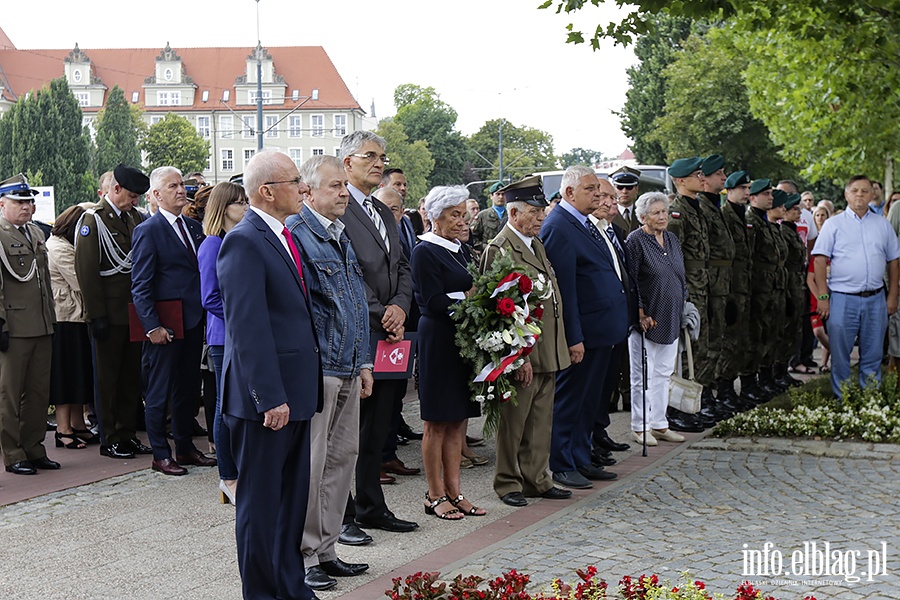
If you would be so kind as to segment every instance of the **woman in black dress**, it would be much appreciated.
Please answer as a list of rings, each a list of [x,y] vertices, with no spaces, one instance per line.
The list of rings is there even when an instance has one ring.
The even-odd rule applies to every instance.
[[[460,491],[460,464],[462,429],[466,419],[480,415],[479,405],[472,401],[468,383],[471,373],[461,357],[455,342],[455,324],[450,316],[450,306],[465,297],[473,289],[473,279],[466,269],[470,258],[463,252],[457,239],[465,227],[467,189],[462,186],[440,186],[431,190],[425,199],[424,208],[432,225],[431,231],[418,237],[422,242],[415,247],[411,259],[414,296],[421,312],[418,326],[421,418],[424,422],[422,450],[428,489],[425,498],[425,512],[447,520],[461,519],[464,515],[481,516],[487,513],[466,499]]]

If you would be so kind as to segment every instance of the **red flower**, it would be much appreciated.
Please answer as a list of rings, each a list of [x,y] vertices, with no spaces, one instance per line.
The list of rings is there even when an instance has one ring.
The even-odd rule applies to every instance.
[[[509,298],[502,298],[498,300],[496,309],[498,313],[504,316],[510,316],[515,313],[515,304],[513,300]]]
[[[536,306],[532,312],[533,317],[538,320],[542,319],[544,313],[544,309],[543,305],[539,303]]]
[[[523,274],[520,278],[518,283],[519,289],[523,294],[527,294],[531,292],[533,288],[533,284],[531,280],[527,276]]]

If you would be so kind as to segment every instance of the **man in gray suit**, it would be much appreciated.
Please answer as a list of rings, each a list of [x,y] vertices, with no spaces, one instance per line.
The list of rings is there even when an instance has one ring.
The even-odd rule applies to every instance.
[[[380,184],[385,166],[389,161],[385,154],[386,142],[379,136],[369,131],[357,131],[344,137],[341,143],[341,156],[349,183],[347,187],[352,197],[342,220],[363,272],[369,312],[370,338],[396,342],[403,339],[405,320],[410,308],[412,287],[409,263],[404,255],[397,228],[391,212],[383,203],[371,197],[371,192]],[[387,508],[380,482],[381,454],[390,426],[393,402],[400,386],[406,386],[406,380],[376,379],[372,393],[360,406],[359,454],[356,469],[356,521],[363,526],[398,532],[409,532],[419,527],[416,523],[399,519]]]

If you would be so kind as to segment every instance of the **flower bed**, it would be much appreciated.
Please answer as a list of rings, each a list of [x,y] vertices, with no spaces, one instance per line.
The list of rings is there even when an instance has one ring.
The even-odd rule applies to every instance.
[[[642,600],[777,600],[772,596],[766,595],[748,582],[740,583],[733,596],[710,592],[704,582],[694,579],[687,573],[683,574],[681,580],[673,584],[654,575],[636,577],[624,576],[615,589],[610,590],[606,581],[597,578],[597,570],[593,565],[584,570],[576,570],[579,580],[571,585],[559,579],[554,580],[549,591],[539,591],[534,595],[527,591],[530,577],[512,570],[490,581],[477,576],[458,576],[448,583],[439,581],[440,572],[418,572],[405,578],[393,578],[393,589],[385,591],[385,595],[393,600],[602,600],[607,599]],[[802,600],[817,600],[812,596],[807,596]]]

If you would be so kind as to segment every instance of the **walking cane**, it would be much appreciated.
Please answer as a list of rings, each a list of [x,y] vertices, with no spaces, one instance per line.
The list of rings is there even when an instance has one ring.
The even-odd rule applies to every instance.
[[[646,434],[647,436],[646,392],[648,387],[647,374],[647,355],[645,345],[644,332],[641,328],[641,347],[642,387],[642,419],[643,423],[642,428],[642,456],[647,457],[647,443]]]

